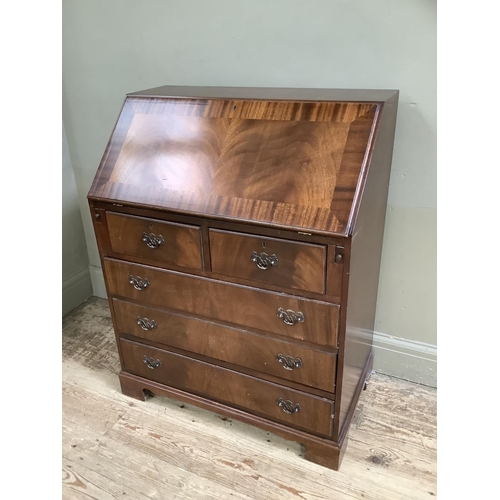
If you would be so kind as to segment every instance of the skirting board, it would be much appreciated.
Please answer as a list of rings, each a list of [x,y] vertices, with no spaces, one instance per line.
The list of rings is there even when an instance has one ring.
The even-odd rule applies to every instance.
[[[381,332],[375,332],[373,341],[374,361],[374,371],[425,385],[433,387],[437,387],[437,346],[425,343],[392,336]]]
[[[107,299],[107,295],[102,268],[94,266],[90,266],[90,275],[92,286],[94,296],[102,298]]]
[[[62,283],[62,314],[63,316],[92,296],[93,291],[89,269],[87,268],[66,279]]]
[[[437,358],[437,346],[391,336],[380,332],[375,332],[373,345],[374,355],[374,371],[433,387],[437,386],[436,364]],[[94,296],[107,298],[102,269],[98,267],[90,266],[90,273]]]

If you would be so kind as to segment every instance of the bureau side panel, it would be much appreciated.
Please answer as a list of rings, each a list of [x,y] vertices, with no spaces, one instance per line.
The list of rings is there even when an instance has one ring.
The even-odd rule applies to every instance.
[[[384,230],[397,107],[397,94],[384,104],[375,138],[375,144],[363,192],[360,199],[358,212],[353,223],[352,236],[346,250],[347,255],[345,272],[348,272],[347,306],[345,312],[345,331],[341,333],[340,344],[340,353],[338,379],[341,389],[334,433],[334,439],[346,433],[365,378],[364,370],[370,359],[372,348],[373,335],[383,237]]]
[[[89,206],[95,234],[102,268],[111,316],[121,365],[123,368],[123,359],[119,337],[117,333],[117,324],[111,295],[109,292],[109,282],[107,272],[104,263],[104,258],[112,253],[107,217],[107,213],[105,208],[96,205],[93,200],[89,200]]]

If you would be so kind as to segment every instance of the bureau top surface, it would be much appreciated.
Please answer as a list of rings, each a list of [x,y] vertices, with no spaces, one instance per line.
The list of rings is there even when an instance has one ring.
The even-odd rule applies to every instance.
[[[397,95],[397,91],[369,91],[317,89],[264,89],[176,87],[159,87],[127,96],[89,193],[89,199],[108,201],[236,221],[322,234],[348,235],[376,141],[377,128],[385,102]]]

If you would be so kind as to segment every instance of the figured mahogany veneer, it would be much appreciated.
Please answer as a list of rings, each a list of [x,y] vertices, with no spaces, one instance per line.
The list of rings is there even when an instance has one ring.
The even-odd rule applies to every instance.
[[[228,403],[257,415],[263,415],[274,420],[287,423],[295,427],[311,431],[317,434],[328,436],[331,434],[331,424],[333,412],[333,402],[324,399],[251,377],[177,354],[121,339],[121,344],[125,369],[130,372],[176,388],[207,396],[217,401]],[[278,403],[281,397],[284,402],[291,402],[290,408],[293,413],[286,412]],[[148,358],[144,363],[144,355]],[[301,408],[293,408],[297,404]]]
[[[271,238],[258,237],[215,230],[210,229],[209,233],[212,271],[220,274],[262,282],[271,283],[285,287],[324,293],[325,287],[326,253],[326,246],[314,245]]]
[[[88,196],[109,299],[122,369],[119,376],[123,393],[144,401],[145,392],[172,397],[245,421],[305,445],[305,459],[338,470],[347,445],[347,434],[358,399],[373,364],[372,342],[382,241],[397,108],[398,91],[385,90],[270,89],[163,87],[127,95]]]
[[[194,269],[202,269],[201,232],[199,227],[173,223],[169,223],[152,219],[137,217],[109,212],[107,218],[111,248],[113,252],[132,259],[137,258],[144,258],[156,261],[160,266],[167,265],[174,265]]]
[[[148,99],[130,96],[125,103],[103,162],[100,166],[89,194],[92,197],[198,214],[226,217],[236,220],[264,222],[275,227],[313,229],[319,232],[344,235],[348,232],[353,200],[358,189],[358,179],[364,156],[374,132],[379,106],[375,103],[305,103],[192,99]]]
[[[142,303],[185,312],[246,327],[263,330],[284,336],[319,344],[337,346],[338,306],[324,302],[301,299],[297,297],[229,284],[214,280],[197,278],[190,275],[143,266],[105,259],[104,269],[108,278],[108,289],[111,295],[125,298]],[[280,309],[301,313],[304,319],[291,326],[277,315]],[[139,289],[130,283],[130,276],[148,281],[149,285],[143,289]]]
[[[113,298],[116,325],[119,334],[129,334],[142,339],[162,344],[255,370],[264,374],[268,374],[333,393],[334,385],[336,355],[288,342],[267,337],[232,327],[224,326],[192,317],[142,306]]]

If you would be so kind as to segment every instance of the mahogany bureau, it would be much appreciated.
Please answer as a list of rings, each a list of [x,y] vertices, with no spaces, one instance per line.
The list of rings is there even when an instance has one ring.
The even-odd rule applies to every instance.
[[[143,401],[147,393],[171,397],[249,423],[305,445],[305,459],[338,470],[347,442],[347,432],[359,396],[372,369],[372,342],[380,260],[398,100],[398,90],[362,90],[165,87],[128,94],[88,195],[108,295],[122,370],[119,376],[123,393]]]

